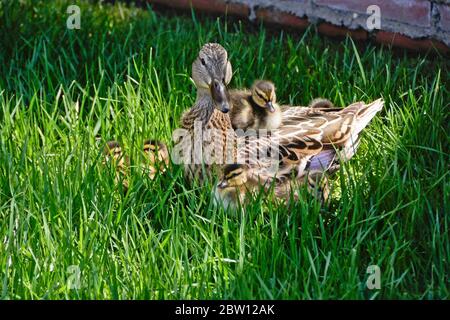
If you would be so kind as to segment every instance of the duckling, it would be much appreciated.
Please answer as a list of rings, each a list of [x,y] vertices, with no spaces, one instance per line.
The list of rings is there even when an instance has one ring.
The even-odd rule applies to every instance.
[[[276,129],[281,125],[282,119],[280,106],[276,102],[275,86],[272,82],[264,80],[258,80],[251,86],[251,91],[245,90],[231,90],[230,95],[232,103],[232,109],[230,117],[234,129],[241,129],[245,130],[250,129],[267,129],[269,130]]]
[[[167,147],[163,142],[155,140],[145,140],[143,148],[143,157],[139,160],[139,164],[143,172],[148,174],[149,178],[153,180],[157,172],[164,172],[169,163],[169,153]],[[124,193],[127,193],[129,185],[127,177],[129,174],[129,170],[131,161],[129,157],[125,155],[120,145],[117,141],[108,141],[105,146],[103,153],[105,157],[103,164],[111,162],[115,165],[116,169],[115,184],[122,182]]]
[[[335,108],[334,104],[330,101],[328,99],[320,98],[315,98],[309,103],[308,108],[320,109],[327,108]]]
[[[319,171],[306,173],[307,175],[293,180],[285,176],[274,179],[265,179],[261,176],[255,176],[252,172],[250,167],[244,164],[231,164],[224,166],[222,178],[215,187],[214,192],[214,200],[216,204],[220,204],[226,209],[230,208],[234,210],[238,208],[239,204],[244,205],[248,200],[247,196],[255,193],[262,188],[268,190],[274,182],[274,194],[276,198],[286,202],[290,201],[291,195],[295,202],[299,198],[296,186],[305,185],[306,183],[307,190],[311,195],[322,203],[327,201],[330,193],[329,189],[328,180],[325,174]]]
[[[328,201],[330,193],[330,189],[329,185],[328,176],[324,172],[320,171],[312,171],[307,173],[302,182],[307,183],[307,190],[309,194],[310,194],[319,201],[323,204]]]
[[[226,209],[230,208],[236,210],[239,204],[244,205],[247,192],[254,192],[258,186],[258,181],[252,178],[249,174],[249,167],[243,164],[230,164],[223,167],[223,174],[221,179],[214,189],[214,202],[221,205]]]
[[[123,154],[122,149],[118,141],[108,141],[105,146],[103,153],[105,157],[103,164],[109,163],[113,163],[116,169],[116,172],[114,181],[116,185],[121,181],[123,188],[123,192],[126,194],[128,191],[129,184],[127,179],[123,177],[127,176],[128,169],[130,165],[130,161],[129,157]]]
[[[144,143],[144,156],[143,163],[141,163],[141,167],[144,172],[148,172],[150,179],[154,179],[157,172],[163,173],[166,169],[169,164],[169,152],[167,146],[163,142],[155,140],[146,140]]]

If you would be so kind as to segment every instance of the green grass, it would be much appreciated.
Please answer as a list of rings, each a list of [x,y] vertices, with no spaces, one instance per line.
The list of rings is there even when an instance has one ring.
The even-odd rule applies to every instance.
[[[102,298],[125,299],[176,299],[181,298],[254,299],[446,299],[450,298],[449,180],[449,61],[439,56],[410,56],[370,45],[357,47],[349,40],[335,42],[319,37],[313,28],[299,35],[275,32],[223,18],[218,20],[192,15],[173,16],[144,9],[96,4],[81,1],[81,30],[66,30],[66,8],[72,1],[13,1],[0,3],[0,270],[0,298],[5,299],[85,299]],[[129,153],[136,154],[145,138],[157,138],[170,143],[172,130],[176,127],[181,115],[195,101],[195,88],[189,78],[192,62],[204,42],[220,42],[229,52],[234,71],[232,87],[248,86],[257,78],[267,78],[276,82],[279,101],[305,106],[313,97],[324,96],[341,106],[360,100],[386,99],[385,108],[372,122],[363,135],[359,152],[332,180],[334,190],[332,202],[322,208],[307,196],[290,209],[259,196],[244,214],[232,214],[213,207],[209,185],[188,187],[178,166],[172,165],[167,173],[152,181],[135,170],[131,175],[129,193],[124,196],[114,184],[114,168],[102,166],[100,150],[105,140],[121,140]],[[366,289],[367,266],[377,264],[381,271],[381,290]],[[81,285],[74,289],[70,284],[78,270]]]

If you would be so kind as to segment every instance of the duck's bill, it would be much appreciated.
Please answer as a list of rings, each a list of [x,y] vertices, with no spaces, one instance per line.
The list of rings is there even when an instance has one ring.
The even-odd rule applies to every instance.
[[[211,95],[216,105],[216,108],[220,110],[221,112],[226,113],[230,110],[230,108],[228,92],[224,84],[218,80],[214,79],[210,87],[211,93]]]
[[[265,106],[266,106],[266,107],[271,113],[275,112],[275,109],[272,102],[268,101],[270,102],[267,102]]]
[[[230,109],[229,104],[227,103],[222,103],[220,106],[220,111],[224,113],[228,113]]]
[[[221,181],[220,181],[218,185],[219,190],[220,189],[223,189],[227,187],[228,187],[228,182],[225,180]]]

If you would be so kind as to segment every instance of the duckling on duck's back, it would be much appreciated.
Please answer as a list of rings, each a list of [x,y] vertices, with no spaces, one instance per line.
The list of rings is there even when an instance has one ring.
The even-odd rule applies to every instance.
[[[281,124],[282,117],[280,107],[276,102],[275,87],[273,83],[269,81],[261,80],[255,82],[252,86],[251,91],[245,90],[234,90],[230,91],[230,95],[232,103],[232,109],[230,117],[234,129],[241,129],[245,130],[250,129],[277,129]]]
[[[329,108],[335,108],[334,104],[330,101],[328,99],[320,98],[316,98],[312,100],[308,106],[308,108],[320,109]]]

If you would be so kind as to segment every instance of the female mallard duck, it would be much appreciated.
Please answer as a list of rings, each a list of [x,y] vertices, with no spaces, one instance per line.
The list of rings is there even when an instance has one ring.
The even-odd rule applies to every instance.
[[[178,131],[173,133],[175,145],[174,152],[177,156],[173,161],[184,164],[185,173],[190,180],[209,178],[215,171],[217,166],[226,163],[230,157],[235,160],[236,155],[232,147],[234,143],[234,131],[230,133],[231,124],[228,112],[230,108],[229,96],[226,86],[231,81],[232,71],[226,50],[220,44],[209,43],[203,46],[192,65],[192,78],[197,89],[197,96],[194,106],[185,112],[181,119],[181,126],[182,132]],[[205,132],[215,135],[212,139],[208,139]],[[208,156],[214,158],[208,161]],[[231,150],[231,154],[227,151]]]
[[[227,163],[234,163],[244,161],[248,161],[260,166],[271,167],[274,162],[267,158],[262,159],[257,156],[266,153],[267,149],[278,150],[283,144],[287,145],[294,144],[300,152],[299,156],[303,154],[315,153],[321,146],[314,136],[321,132],[310,127],[302,128],[286,127],[277,134],[266,137],[256,137],[248,144],[249,137],[242,136],[238,137],[233,129],[228,112],[230,108],[230,98],[226,85],[230,82],[232,74],[231,64],[228,60],[227,52],[220,44],[210,43],[203,46],[192,66],[192,77],[197,89],[197,98],[194,106],[184,113],[181,120],[181,131],[177,130],[174,134],[175,145],[174,152],[177,156],[175,161],[184,164],[187,176],[192,179],[197,178],[201,179],[210,177],[216,173],[220,173],[221,166]],[[278,157],[277,151],[270,154]],[[294,140],[301,140],[300,144]]]
[[[339,164],[338,160],[347,160],[352,157],[356,150],[359,134],[382,107],[384,102],[380,99],[367,105],[362,102],[357,102],[343,109],[330,108],[326,109],[293,107],[284,109],[282,113],[282,125],[268,136],[253,136],[250,142],[247,136],[237,136],[232,127],[231,121],[227,113],[230,109],[230,99],[226,86],[230,82],[232,73],[226,50],[218,44],[206,44],[201,50],[192,67],[192,77],[197,88],[197,98],[194,106],[183,114],[181,125],[186,134],[176,134],[176,148],[182,152],[187,152],[188,156],[183,155],[183,160],[189,176],[199,178],[212,175],[226,163],[246,163],[258,177],[265,179],[280,176],[291,177],[294,172],[297,179],[301,179],[310,171],[320,171],[335,170]],[[274,169],[274,162],[278,163],[281,154],[283,165]],[[267,158],[268,150],[274,150]]]
[[[258,80],[251,86],[251,91],[245,90],[230,90],[230,95],[232,104],[232,108],[230,117],[233,128],[245,130],[250,129],[265,129],[269,130],[278,128],[281,124],[281,111],[280,107],[276,102],[275,86],[272,82],[263,80]]]

